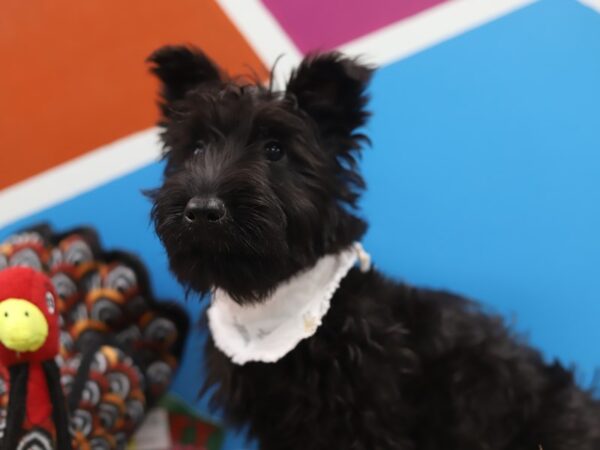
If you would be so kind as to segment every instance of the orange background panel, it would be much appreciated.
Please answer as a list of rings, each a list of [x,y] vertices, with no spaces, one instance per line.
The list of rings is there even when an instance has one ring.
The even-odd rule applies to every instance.
[[[249,73],[249,66],[261,75],[267,74],[264,67],[229,20],[213,0],[146,1],[142,0],[2,0],[0,7],[0,54],[3,65],[0,74],[0,189],[132,132],[152,126],[157,118],[156,100],[157,83],[149,74],[144,60],[155,48],[168,43],[191,43],[202,48],[228,71],[235,73]]]

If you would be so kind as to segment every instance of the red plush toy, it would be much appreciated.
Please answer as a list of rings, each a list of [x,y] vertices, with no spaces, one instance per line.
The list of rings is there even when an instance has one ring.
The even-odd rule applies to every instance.
[[[146,414],[166,391],[179,364],[187,332],[187,315],[177,304],[157,301],[151,293],[149,276],[144,266],[134,255],[118,250],[104,251],[94,229],[80,228],[56,234],[48,226],[40,225],[13,235],[0,242],[0,450],[125,450],[129,439],[142,423]]]
[[[19,438],[24,428],[38,427],[55,431],[57,448],[61,450],[71,449],[71,440],[68,429],[68,416],[65,398],[61,389],[60,372],[55,360],[59,352],[59,314],[57,308],[57,296],[51,281],[47,276],[33,269],[25,267],[14,267],[0,271],[0,363],[9,369],[10,377],[10,387],[8,411],[5,434],[2,443],[3,450],[12,450],[17,448]]]

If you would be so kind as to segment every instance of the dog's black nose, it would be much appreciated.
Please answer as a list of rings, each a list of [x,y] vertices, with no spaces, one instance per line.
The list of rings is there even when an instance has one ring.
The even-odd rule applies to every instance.
[[[190,223],[198,223],[203,221],[208,222],[218,222],[223,219],[226,213],[225,205],[222,200],[215,197],[193,197],[187,204],[184,213],[184,220]]]

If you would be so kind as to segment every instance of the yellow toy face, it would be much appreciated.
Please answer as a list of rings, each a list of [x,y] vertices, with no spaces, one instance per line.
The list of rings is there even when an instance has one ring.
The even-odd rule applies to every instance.
[[[29,301],[21,299],[8,299],[0,303],[0,342],[7,348],[16,352],[34,352],[41,348],[48,337],[49,329],[47,321],[40,309]]]

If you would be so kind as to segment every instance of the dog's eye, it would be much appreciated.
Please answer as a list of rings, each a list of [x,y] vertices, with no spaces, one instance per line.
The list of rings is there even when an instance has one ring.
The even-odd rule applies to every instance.
[[[196,143],[195,147],[194,152],[193,151],[194,156],[198,155],[202,153],[206,150],[206,143],[202,140],[198,140]]]
[[[265,150],[266,156],[269,161],[277,161],[282,158],[284,153],[279,142],[273,141],[269,141],[265,146]]]

